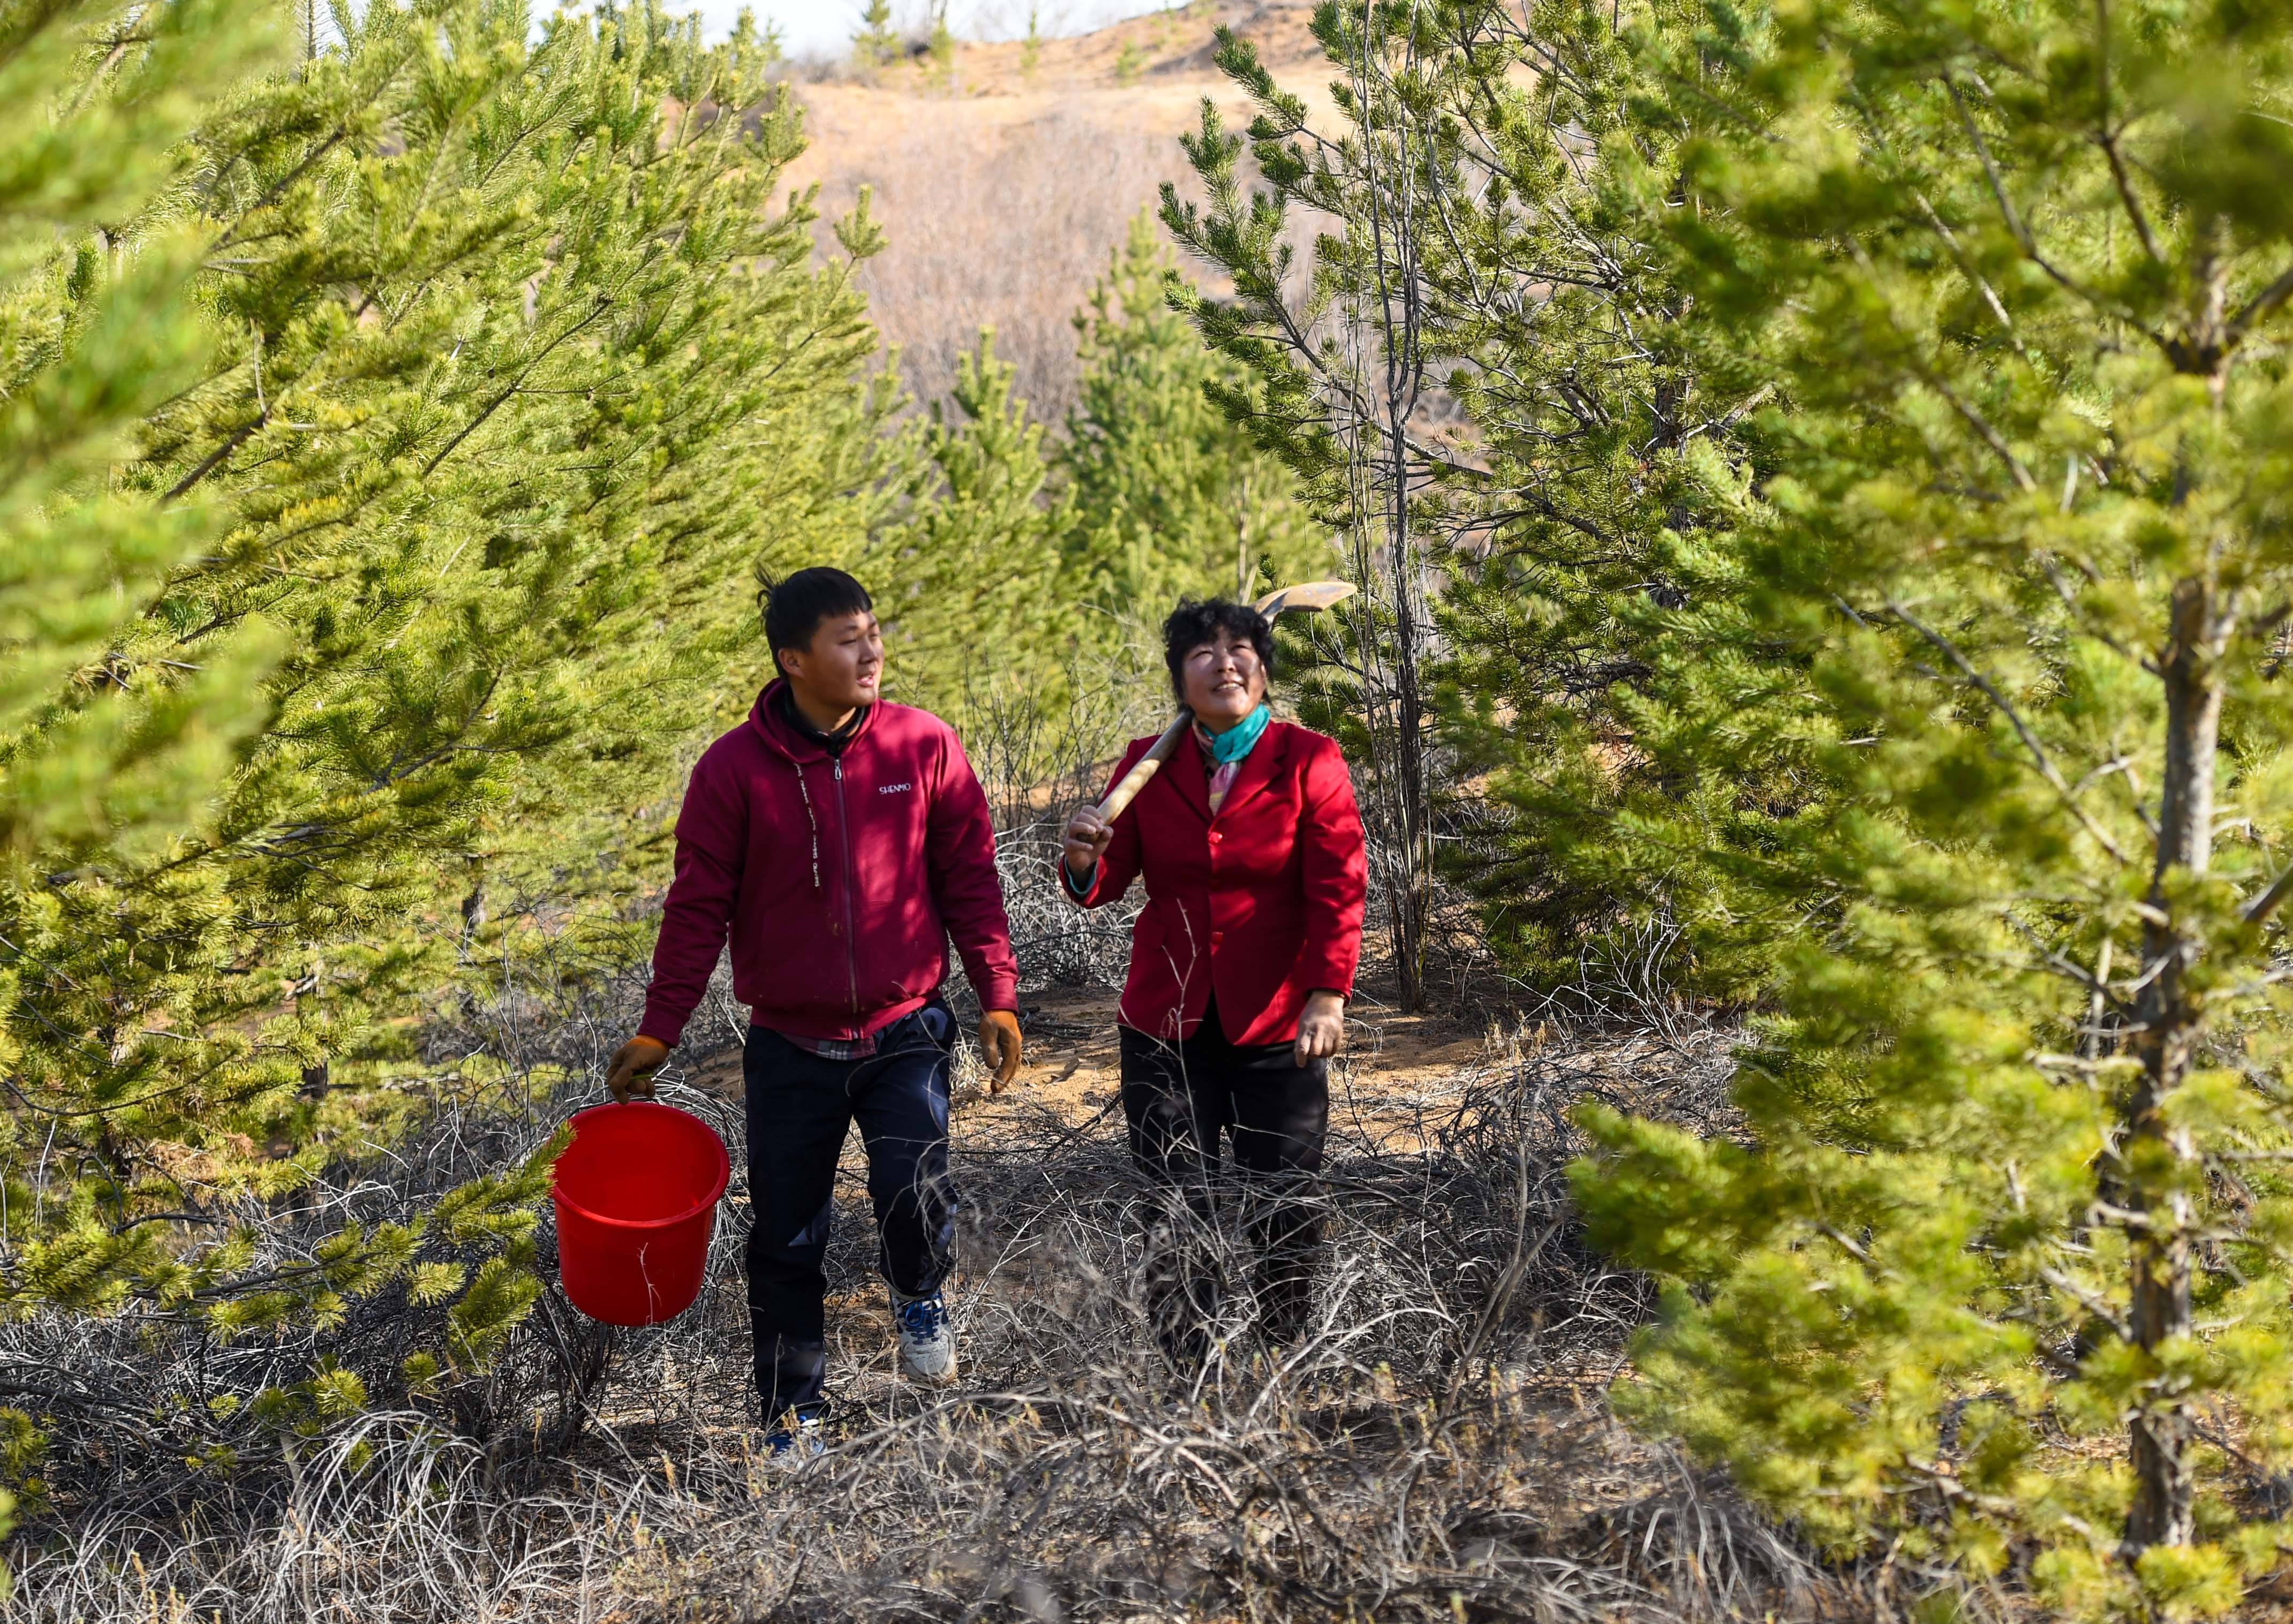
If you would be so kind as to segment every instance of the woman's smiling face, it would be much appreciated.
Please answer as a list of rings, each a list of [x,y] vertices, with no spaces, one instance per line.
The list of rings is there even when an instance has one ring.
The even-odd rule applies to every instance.
[[[1182,669],[1185,700],[1197,719],[1214,732],[1221,732],[1247,717],[1264,700],[1267,675],[1255,648],[1247,638],[1237,640],[1222,629],[1211,640],[1187,651]]]

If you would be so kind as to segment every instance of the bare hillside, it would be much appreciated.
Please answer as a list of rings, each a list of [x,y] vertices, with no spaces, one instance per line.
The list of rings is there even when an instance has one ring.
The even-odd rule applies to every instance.
[[[862,273],[876,319],[921,400],[944,394],[959,352],[991,327],[1001,353],[1019,365],[1018,387],[1041,416],[1057,421],[1073,400],[1076,376],[1071,318],[1131,217],[1155,203],[1161,182],[1192,183],[1178,137],[1195,126],[1205,94],[1239,124],[1244,103],[1212,64],[1213,28],[1222,23],[1255,42],[1284,85],[1325,95],[1308,0],[1200,0],[1074,38],[1041,41],[1031,63],[1025,44],[961,44],[946,69],[921,56],[865,76],[823,79],[798,85],[812,144],[790,176],[797,185],[820,182],[824,213],[847,213],[865,184],[891,243]]]

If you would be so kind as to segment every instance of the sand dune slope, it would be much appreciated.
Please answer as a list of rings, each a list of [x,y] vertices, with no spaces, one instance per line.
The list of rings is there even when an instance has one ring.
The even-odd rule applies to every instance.
[[[888,65],[869,78],[825,78],[797,85],[812,144],[790,174],[796,185],[820,184],[822,208],[831,218],[850,210],[861,185],[872,187],[874,214],[889,233],[889,247],[862,271],[874,315],[920,399],[936,399],[948,388],[958,352],[992,327],[1001,352],[1019,365],[1019,390],[1043,416],[1057,421],[1073,400],[1076,373],[1071,319],[1132,216],[1153,205],[1164,181],[1192,188],[1179,135],[1195,127],[1201,99],[1211,96],[1236,124],[1246,117],[1243,100],[1212,63],[1213,28],[1222,23],[1254,42],[1284,85],[1325,101],[1326,69],[1308,30],[1308,0],[1203,0],[1072,39],[1044,41],[1030,72],[1023,44],[960,45],[951,69],[937,72],[927,59]]]

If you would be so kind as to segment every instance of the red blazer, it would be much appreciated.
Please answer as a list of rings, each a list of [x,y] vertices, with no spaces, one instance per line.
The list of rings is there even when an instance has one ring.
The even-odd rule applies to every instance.
[[[1098,908],[1120,900],[1134,878],[1143,876],[1148,901],[1134,928],[1132,957],[1118,1019],[1124,1025],[1165,1038],[1192,1035],[1215,990],[1222,1029],[1235,1044],[1262,1045],[1292,1042],[1308,992],[1325,988],[1351,998],[1359,957],[1366,892],[1365,837],[1349,775],[1335,740],[1294,724],[1274,721],[1244,763],[1216,818],[1209,811],[1206,774],[1198,745],[1185,740],[1115,823],[1112,842],[1082,906]],[[1130,744],[1109,782],[1118,781],[1154,741],[1140,738]]]

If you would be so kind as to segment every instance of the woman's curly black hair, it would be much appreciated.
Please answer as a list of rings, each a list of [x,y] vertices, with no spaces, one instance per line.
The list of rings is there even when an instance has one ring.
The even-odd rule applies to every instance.
[[[1270,680],[1274,671],[1275,650],[1270,619],[1248,605],[1223,599],[1203,601],[1182,600],[1164,623],[1165,656],[1174,697],[1181,706],[1185,703],[1183,673],[1187,658],[1194,650],[1214,642],[1222,631],[1236,642],[1248,641]]]

